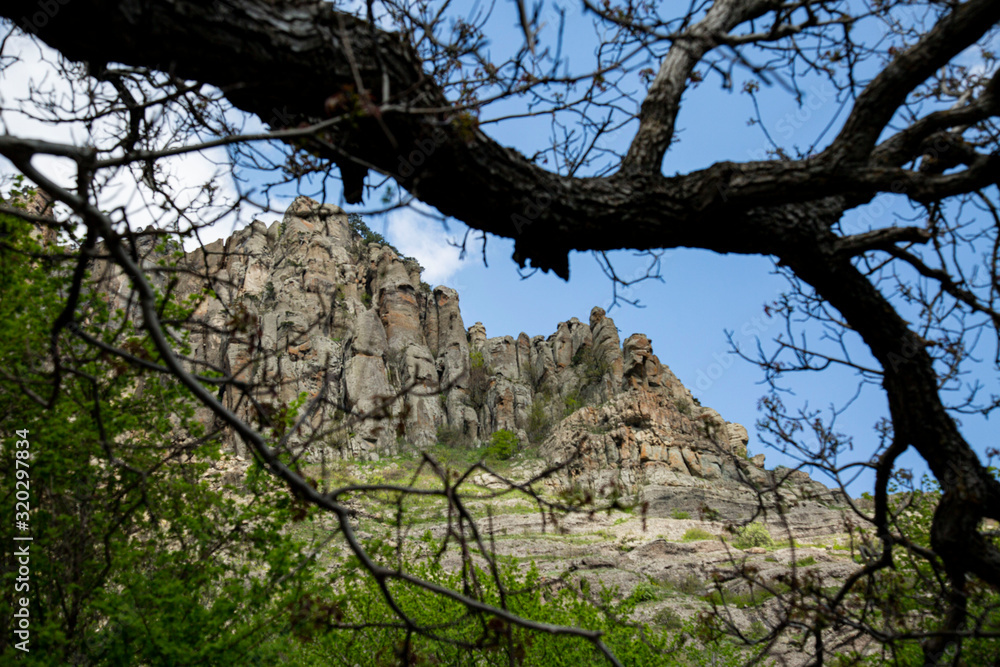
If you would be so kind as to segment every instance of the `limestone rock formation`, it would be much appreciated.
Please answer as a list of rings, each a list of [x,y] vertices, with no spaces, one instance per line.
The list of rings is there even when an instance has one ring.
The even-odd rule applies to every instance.
[[[599,493],[629,493],[646,499],[653,513],[673,508],[735,510],[756,501],[749,485],[765,488],[775,477],[762,469],[763,457],[747,458],[747,430],[700,404],[653,352],[650,338],[637,332],[621,341],[614,323],[601,308],[594,308],[587,322],[574,318],[558,324],[551,336],[490,336],[481,322],[466,329],[455,290],[421,283],[421,268],[354,221],[338,207],[299,196],[281,219],[269,225],[257,220],[231,236],[184,255],[178,262],[188,271],[153,273],[155,284],[195,303],[189,340],[192,369],[230,373],[257,388],[249,395],[230,387],[223,399],[243,418],[285,435],[275,420],[298,402],[318,398],[318,406],[286,441],[308,460],[320,457],[376,459],[408,447],[426,447],[444,438],[467,447],[483,441],[500,428],[514,431],[524,444],[533,443],[551,463],[566,463],[564,483],[584,485]],[[137,305],[128,298],[129,283],[115,268],[98,261],[95,270],[110,298],[131,317],[138,318]],[[136,253],[150,269],[177,252],[148,231],[137,236]],[[830,492],[807,478],[797,478],[793,493],[798,501]],[[215,291],[211,298],[200,296],[207,277]]]

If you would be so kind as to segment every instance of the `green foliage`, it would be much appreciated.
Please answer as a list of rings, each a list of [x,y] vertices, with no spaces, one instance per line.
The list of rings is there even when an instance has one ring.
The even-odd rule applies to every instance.
[[[401,259],[405,261],[417,261],[404,255],[393,245],[387,241],[383,235],[370,229],[359,214],[355,213],[348,213],[348,220],[350,229],[359,235],[364,245],[375,244],[385,246],[391,249]]]
[[[674,405],[678,412],[686,416],[691,417],[693,413],[691,405],[686,399],[679,397],[674,400]]]
[[[716,521],[720,520],[721,516],[719,511],[707,505],[704,505],[700,508],[699,513],[702,519],[706,521]]]
[[[665,607],[657,612],[653,618],[653,623],[666,629],[677,630],[684,627],[684,622],[678,612],[669,607]]]
[[[676,520],[683,520],[690,519],[690,512],[680,510],[675,508],[671,512],[671,517]]]
[[[487,365],[484,357],[481,351],[477,350],[472,350],[469,354],[469,361],[468,394],[471,405],[478,410],[484,406],[491,381],[492,370]]]
[[[940,586],[939,574],[942,567],[939,560],[928,561],[916,550],[901,549],[897,546],[894,551],[893,568],[877,571],[872,578],[851,590],[847,604],[858,604],[864,600],[871,604],[870,621],[875,628],[888,634],[905,637],[884,645],[882,649],[850,663],[855,656],[844,656],[842,664],[880,665],[885,664],[912,666],[927,664],[921,645],[921,635],[941,630],[942,599],[947,595]],[[982,637],[968,636],[961,640],[961,659],[955,657],[956,646],[952,645],[938,660],[936,664],[990,665],[996,663],[997,649],[996,633],[1000,633],[1000,592],[995,588],[979,585],[969,585],[966,590],[966,620],[959,632],[975,632],[993,636]],[[918,489],[901,493],[891,482],[889,503],[893,531],[904,535],[926,554],[931,549],[930,534],[933,517],[941,498],[940,488],[936,482],[925,477]],[[1000,547],[1000,538],[983,527],[984,538]],[[852,538],[852,551],[867,537],[857,532]]]
[[[610,370],[609,364],[597,353],[589,345],[578,348],[571,361],[572,365],[577,366],[581,369],[584,386],[599,383]]]
[[[0,220],[0,375],[18,380],[0,383],[1,418],[0,465],[15,471],[14,429],[27,429],[30,443],[31,503],[31,654],[15,651],[9,630],[0,637],[0,663],[35,665],[324,665],[345,661],[362,664],[589,665],[603,661],[592,645],[582,638],[531,632],[390,578],[384,591],[354,558],[325,565],[320,579],[295,528],[313,517],[303,504],[290,497],[259,464],[250,469],[240,495],[211,488],[204,479],[221,449],[195,418],[195,406],[176,380],[133,367],[83,345],[69,328],[56,335],[64,372],[57,387],[50,358],[52,326],[62,309],[71,267],[58,251],[49,254],[27,235],[31,226],[7,215]],[[669,633],[625,624],[639,602],[634,595],[616,602],[613,591],[596,592],[591,600],[571,588],[547,586],[534,566],[502,561],[497,575],[508,595],[503,599],[491,573],[477,570],[470,586],[470,570],[448,571],[424,552],[408,552],[390,565],[536,621],[595,629],[625,665],[733,665],[743,662],[737,647],[722,641],[695,642],[696,627],[689,624]],[[156,364],[163,362],[147,334],[108,309],[105,300],[83,290],[73,325]],[[292,425],[306,398],[303,394],[288,403],[274,406],[266,416],[275,434]],[[385,599],[386,589],[411,618],[454,644],[408,633]],[[157,306],[168,320],[184,322],[195,305],[159,298]],[[15,475],[0,476],[4,507],[14,508]],[[396,553],[367,536],[369,552],[380,564]],[[0,623],[13,628],[11,595],[0,598]],[[14,591],[16,572],[5,568],[0,577],[4,591]],[[234,313],[231,327],[251,327],[253,313]],[[0,538],[13,545],[14,523],[0,525]],[[368,482],[385,479],[374,471]]]
[[[635,587],[629,597],[636,603],[640,603],[658,600],[663,597],[663,588],[651,582],[642,582]]]
[[[551,419],[546,410],[546,404],[547,402],[545,394],[538,394],[533,402],[528,417],[527,432],[530,443],[536,444],[545,439],[551,429],[552,425]]]
[[[580,408],[583,404],[579,391],[574,391],[564,397],[564,416],[568,416]]]
[[[720,424],[716,421],[711,419],[709,414],[701,414],[697,422],[696,426],[702,435],[706,438],[711,440],[716,438],[719,432],[719,428]]]
[[[520,443],[515,433],[505,429],[501,429],[493,433],[486,449],[486,456],[499,460],[508,460],[516,454],[520,447]]]
[[[17,461],[27,461],[29,501],[30,574],[25,591],[31,620],[30,653],[24,654],[12,646],[12,595],[0,597],[0,620],[6,629],[0,640],[0,663],[32,665],[225,664],[276,662],[269,640],[280,630],[273,622],[311,575],[297,542],[283,532],[297,510],[266,476],[256,485],[256,494],[238,500],[209,487],[203,480],[211,461],[220,455],[218,442],[206,437],[185,391],[174,380],[138,371],[113,356],[93,352],[74,335],[76,328],[155,363],[162,363],[148,335],[109,311],[106,301],[84,289],[74,314],[75,323],[58,333],[58,353],[64,373],[56,383],[50,340],[54,323],[62,311],[72,269],[57,248],[43,248],[30,236],[31,224],[0,213],[0,376],[19,380],[0,383],[3,427],[0,443],[0,465],[13,472]],[[4,508],[15,509],[15,475],[0,475],[0,494]],[[192,305],[158,299],[165,318],[186,317]],[[0,537],[9,546],[20,532],[11,520],[0,525]],[[14,591],[17,572],[5,567],[0,582],[4,591]],[[26,430],[30,448],[16,448],[13,430]],[[178,432],[189,435],[180,445],[173,438]],[[30,451],[27,460],[16,453]]]
[[[457,448],[466,449],[471,446],[471,437],[459,428],[444,424],[438,427],[436,434],[437,443],[442,447],[452,449]]]
[[[816,564],[816,560],[813,556],[809,556],[794,562],[795,567],[804,567],[811,566]]]
[[[348,222],[351,230],[360,235],[362,242],[366,245],[374,243],[380,245],[384,245],[392,247],[381,234],[375,232],[370,229],[359,214],[355,213],[348,213]]]
[[[717,536],[707,532],[699,528],[691,528],[686,531],[682,537],[682,541],[686,542],[706,540],[716,539]]]
[[[668,583],[680,593],[691,596],[701,595],[705,588],[704,583],[693,573],[689,572],[681,578],[672,580]]]
[[[768,547],[774,545],[774,541],[765,525],[759,522],[754,522],[744,526],[740,527],[736,529],[733,543],[735,547],[742,549],[757,547]]]
[[[707,602],[720,607],[724,606],[735,607],[741,609],[759,606],[766,601],[789,590],[788,585],[775,584],[764,588],[758,585],[753,587],[746,593],[733,593],[718,589],[713,591],[704,598]]]
[[[689,623],[672,624],[670,632],[621,622],[639,603],[631,596],[615,603],[615,591],[598,591],[599,605],[570,587],[548,588],[533,563],[526,567],[515,561],[501,561],[498,576],[507,592],[506,605],[509,611],[537,622],[577,626],[603,632],[602,639],[625,666],[738,665],[743,655],[737,647],[721,639],[702,644],[694,640],[698,628]],[[390,580],[388,586],[398,605],[419,624],[432,626],[441,637],[471,645],[473,649],[433,641],[415,633],[410,636],[408,662],[414,665],[432,664],[453,665],[549,667],[607,664],[602,655],[583,638],[531,632],[484,613],[470,613],[461,605]],[[327,606],[303,605],[314,620],[297,642],[288,644],[287,663],[309,667],[329,664],[344,656],[364,656],[366,665],[400,665],[407,635],[387,606],[377,584],[361,572],[357,563],[349,560],[336,569],[332,589],[345,591]],[[410,557],[408,572],[439,585],[462,590],[461,573],[450,573],[430,559]],[[500,606],[501,600],[492,575],[475,569],[484,603]],[[336,627],[340,623],[367,625],[359,630]]]

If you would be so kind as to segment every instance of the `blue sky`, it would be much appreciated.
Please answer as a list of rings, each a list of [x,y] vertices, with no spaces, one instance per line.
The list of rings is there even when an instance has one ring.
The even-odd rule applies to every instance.
[[[627,296],[641,300],[642,309],[624,303],[610,311],[623,339],[636,331],[650,336],[655,352],[704,405],[717,409],[727,420],[744,424],[751,433],[751,453],[766,453],[769,467],[781,463],[792,465],[791,460],[763,447],[754,436],[758,400],[767,388],[761,385],[762,374],[756,367],[730,354],[726,331],[733,331],[735,342],[752,353],[760,337],[765,343],[783,327],[782,321],[766,316],[763,306],[778,297],[787,284],[784,278],[773,274],[770,258],[724,255],[699,250],[679,249],[667,252],[662,260],[662,282],[648,280],[632,288]],[[477,256],[460,266],[446,282],[457,289],[466,326],[482,321],[489,336],[516,335],[523,331],[530,336],[554,334],[557,323],[575,316],[586,322],[593,306],[609,307],[612,293],[610,283],[589,253],[574,253],[571,258],[571,277],[568,283],[550,274],[538,273],[522,281],[511,258],[513,242],[492,238],[488,242],[488,269]],[[812,407],[842,406],[857,390],[853,374],[834,369],[811,378],[801,377],[790,383]],[[866,386],[862,401],[855,403],[848,432],[866,436],[858,445],[871,450],[869,431],[885,407],[880,391]],[[385,227],[391,240],[398,241],[391,222]],[[453,234],[463,227],[452,224]]]

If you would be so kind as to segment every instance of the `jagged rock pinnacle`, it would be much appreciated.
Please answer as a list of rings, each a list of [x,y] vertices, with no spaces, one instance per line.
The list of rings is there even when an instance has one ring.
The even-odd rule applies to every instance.
[[[180,299],[202,290],[204,273],[212,276],[218,298],[202,300],[194,314],[191,339],[192,355],[260,387],[255,398],[269,410],[279,410],[301,395],[326,397],[307,425],[289,439],[293,446],[307,446],[304,457],[373,459],[445,440],[457,446],[476,446],[500,428],[510,430],[552,463],[576,457],[566,470],[566,481],[583,482],[598,490],[616,488],[661,500],[673,496],[669,489],[700,489],[705,493],[739,479],[767,481],[759,462],[747,459],[747,431],[698,403],[654,352],[646,334],[632,334],[621,343],[614,323],[601,308],[592,309],[587,323],[575,318],[559,323],[549,337],[527,335],[490,337],[480,322],[465,330],[457,292],[421,282],[421,266],[352,223],[341,208],[299,196],[279,222],[255,221],[230,237],[188,254],[183,261],[194,271],[173,288]],[[267,418],[232,388],[225,395],[226,404],[248,421],[267,425]],[[127,295],[126,278],[106,266],[97,267],[109,295]],[[152,242],[138,248],[148,262],[155,260]]]

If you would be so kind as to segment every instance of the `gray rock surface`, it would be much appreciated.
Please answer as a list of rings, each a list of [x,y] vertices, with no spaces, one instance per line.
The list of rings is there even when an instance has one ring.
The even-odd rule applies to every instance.
[[[650,338],[638,332],[621,340],[614,322],[601,308],[593,308],[587,323],[575,318],[559,323],[551,336],[490,336],[481,322],[466,330],[455,290],[443,286],[432,289],[420,280],[420,266],[385,244],[366,243],[340,208],[299,196],[281,219],[268,226],[258,221],[179,260],[190,272],[152,274],[155,286],[164,289],[169,276],[178,276],[173,293],[196,303],[190,328],[191,366],[196,370],[218,369],[256,386],[252,398],[231,387],[223,397],[227,405],[248,421],[266,426],[295,400],[322,399],[316,411],[287,440],[307,461],[319,458],[376,459],[408,447],[426,447],[440,440],[443,432],[462,447],[484,442],[498,429],[512,430],[526,446],[531,439],[548,463],[566,463],[559,483],[586,487],[598,494],[625,494],[647,502],[652,516],[680,510],[735,517],[755,507],[758,489],[768,489],[778,477],[764,469],[761,455],[747,459],[748,431],[699,403],[654,353]],[[784,498],[773,497],[773,507],[800,508],[835,499],[829,490],[798,472],[788,475]],[[104,279],[103,288],[130,317],[139,318],[127,281],[116,269],[98,261],[94,272]],[[135,251],[150,268],[170,258],[156,236],[140,236]],[[216,295],[198,298],[208,277]],[[232,441],[233,450],[245,456],[241,443]]]

